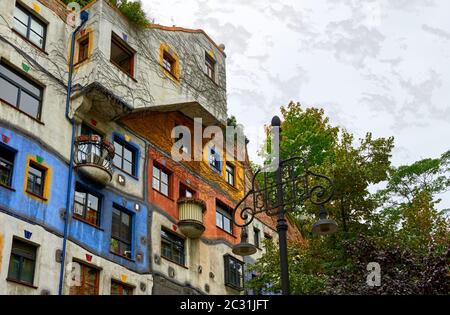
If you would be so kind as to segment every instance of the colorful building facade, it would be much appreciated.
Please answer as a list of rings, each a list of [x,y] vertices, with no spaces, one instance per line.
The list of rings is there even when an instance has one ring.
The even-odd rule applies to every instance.
[[[177,137],[172,134],[173,127],[184,126],[195,135],[195,120],[201,119],[201,133],[212,125],[225,130],[227,122],[225,55],[223,46],[216,45],[203,31],[157,25],[138,30],[115,8],[104,0],[93,1],[83,9],[89,13],[89,20],[75,36],[73,78],[70,106],[66,107],[71,36],[75,29],[70,23],[70,12],[62,2],[55,0],[9,0],[0,2],[0,219],[0,294],[226,294],[240,294],[244,292],[244,258],[232,254],[232,246],[240,242],[240,230],[231,222],[232,209],[244,195],[247,162],[228,159],[229,154],[200,138],[202,159],[198,161],[176,161],[170,153]],[[273,227],[259,219],[259,226],[274,234]],[[193,147],[183,147],[185,153],[193,154]]]

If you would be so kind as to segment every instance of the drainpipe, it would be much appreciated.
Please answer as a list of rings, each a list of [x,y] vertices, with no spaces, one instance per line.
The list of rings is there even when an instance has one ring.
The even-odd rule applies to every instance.
[[[67,189],[66,196],[66,203],[64,219],[64,229],[63,246],[61,256],[61,263],[59,284],[58,295],[62,295],[63,289],[65,265],[66,251],[69,227],[70,207],[72,198],[71,197],[71,187],[74,169],[73,164],[74,149],[75,133],[76,126],[75,119],[69,117],[69,111],[71,94],[72,86],[73,64],[75,45],[75,38],[80,29],[84,26],[88,19],[89,15],[87,11],[82,11],[80,14],[81,23],[75,30],[72,34],[71,41],[71,46],[69,66],[69,74],[67,87],[66,106],[66,110],[65,114],[67,119],[71,122],[72,126],[71,145],[70,154],[69,169]]]

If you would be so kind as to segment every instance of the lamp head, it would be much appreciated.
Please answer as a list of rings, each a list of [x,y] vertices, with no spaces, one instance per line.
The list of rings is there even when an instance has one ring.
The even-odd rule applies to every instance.
[[[244,256],[249,256],[255,254],[257,251],[257,247],[252,244],[248,243],[248,236],[247,231],[245,226],[242,230],[241,236],[241,240],[239,244],[233,246],[232,251],[235,255]]]
[[[332,234],[336,232],[338,226],[336,222],[337,221],[326,219],[321,219],[312,225],[312,232],[317,235],[327,235]]]
[[[327,218],[327,213],[325,208],[324,205],[320,205],[320,220],[313,224],[312,228],[312,232],[317,235],[327,235],[332,234],[336,232],[338,226],[336,222],[336,221],[328,219]]]

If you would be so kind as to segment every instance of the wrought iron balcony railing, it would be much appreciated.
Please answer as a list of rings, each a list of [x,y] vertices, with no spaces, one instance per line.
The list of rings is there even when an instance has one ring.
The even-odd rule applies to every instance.
[[[90,179],[100,184],[104,185],[111,181],[113,173],[112,165],[115,154],[114,146],[109,142],[96,135],[86,136],[88,135],[80,135],[75,142],[75,153],[74,160],[76,168]]]

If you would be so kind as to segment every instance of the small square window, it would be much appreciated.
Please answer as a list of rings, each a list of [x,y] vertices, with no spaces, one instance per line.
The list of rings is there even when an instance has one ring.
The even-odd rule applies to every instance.
[[[216,171],[220,173],[222,170],[221,171],[222,166],[221,157],[220,155],[215,148],[210,148],[209,157],[209,165]]]
[[[7,187],[11,187],[12,183],[12,179],[13,171],[14,164],[15,152],[9,149],[5,146],[0,144],[0,185],[6,186]]]
[[[175,70],[176,60],[169,52],[165,51],[164,52],[163,54],[162,65],[164,68],[166,70],[174,76],[175,76]]]
[[[133,287],[129,286],[117,281],[112,280],[111,283],[111,295],[133,295]]]
[[[131,259],[132,254],[131,249],[132,251],[131,243],[132,245],[132,216],[129,214],[113,206],[112,215],[112,222],[111,243],[110,250],[114,253],[121,256]]]
[[[88,59],[89,55],[89,34],[79,39],[78,44],[78,62],[76,63],[80,63]]]
[[[74,217],[80,219],[98,227],[100,224],[100,214],[101,198],[97,195],[90,192],[84,188],[84,187],[77,183],[75,190],[74,211]]]
[[[161,256],[166,258],[180,265],[185,265],[185,249],[184,245],[185,243],[184,239],[172,233],[162,229],[161,232]]]
[[[137,161],[136,157],[137,153],[135,148],[121,139],[116,137],[114,140],[115,155],[113,161],[114,165],[126,173],[137,177]]]
[[[14,238],[13,241],[10,260],[8,274],[8,279],[24,283],[29,285],[33,285],[34,280],[36,257],[37,247],[21,240]]]
[[[23,75],[23,74],[4,63],[0,63],[0,99],[17,108],[21,111],[36,119],[40,119],[41,106],[42,102],[43,89]]]
[[[254,245],[258,248],[260,248],[260,230],[256,228],[254,228]]]
[[[170,191],[169,188],[170,180],[170,176],[169,172],[168,172],[158,165],[154,164],[153,166],[152,185],[153,188],[161,193],[166,196],[169,196]]]
[[[232,210],[223,205],[217,203],[216,208],[216,223],[217,227],[218,227],[230,234],[232,234],[233,230],[232,229]]]
[[[135,53],[133,49],[126,44],[120,37],[113,33],[111,41],[111,54],[110,58],[111,62],[121,69],[125,73],[132,77],[134,76],[134,55]]]
[[[234,186],[235,178],[235,168],[232,164],[228,163],[226,165],[226,180],[229,185]]]
[[[28,166],[27,182],[26,191],[31,194],[39,197],[44,198],[44,190],[46,182],[46,177],[47,169],[37,163],[31,160]]]
[[[78,266],[76,268],[80,273],[79,278],[79,282],[70,287],[69,295],[99,295],[99,279],[100,271],[97,269],[87,265],[74,261],[72,264]]]
[[[215,75],[216,61],[207,53],[205,53],[205,68],[207,76],[214,81],[215,81],[216,73]]]
[[[225,278],[225,285],[229,286],[237,290],[243,290],[244,278],[244,273],[243,271],[244,263],[235,258],[230,255],[224,255]]]
[[[14,29],[20,34],[27,39],[32,43],[38,47],[44,49],[46,37],[46,32],[47,26],[41,21],[30,11],[23,6],[16,3],[14,14]]]
[[[194,198],[195,194],[196,193],[185,185],[184,184],[180,184],[180,188],[179,197],[182,198]]]

